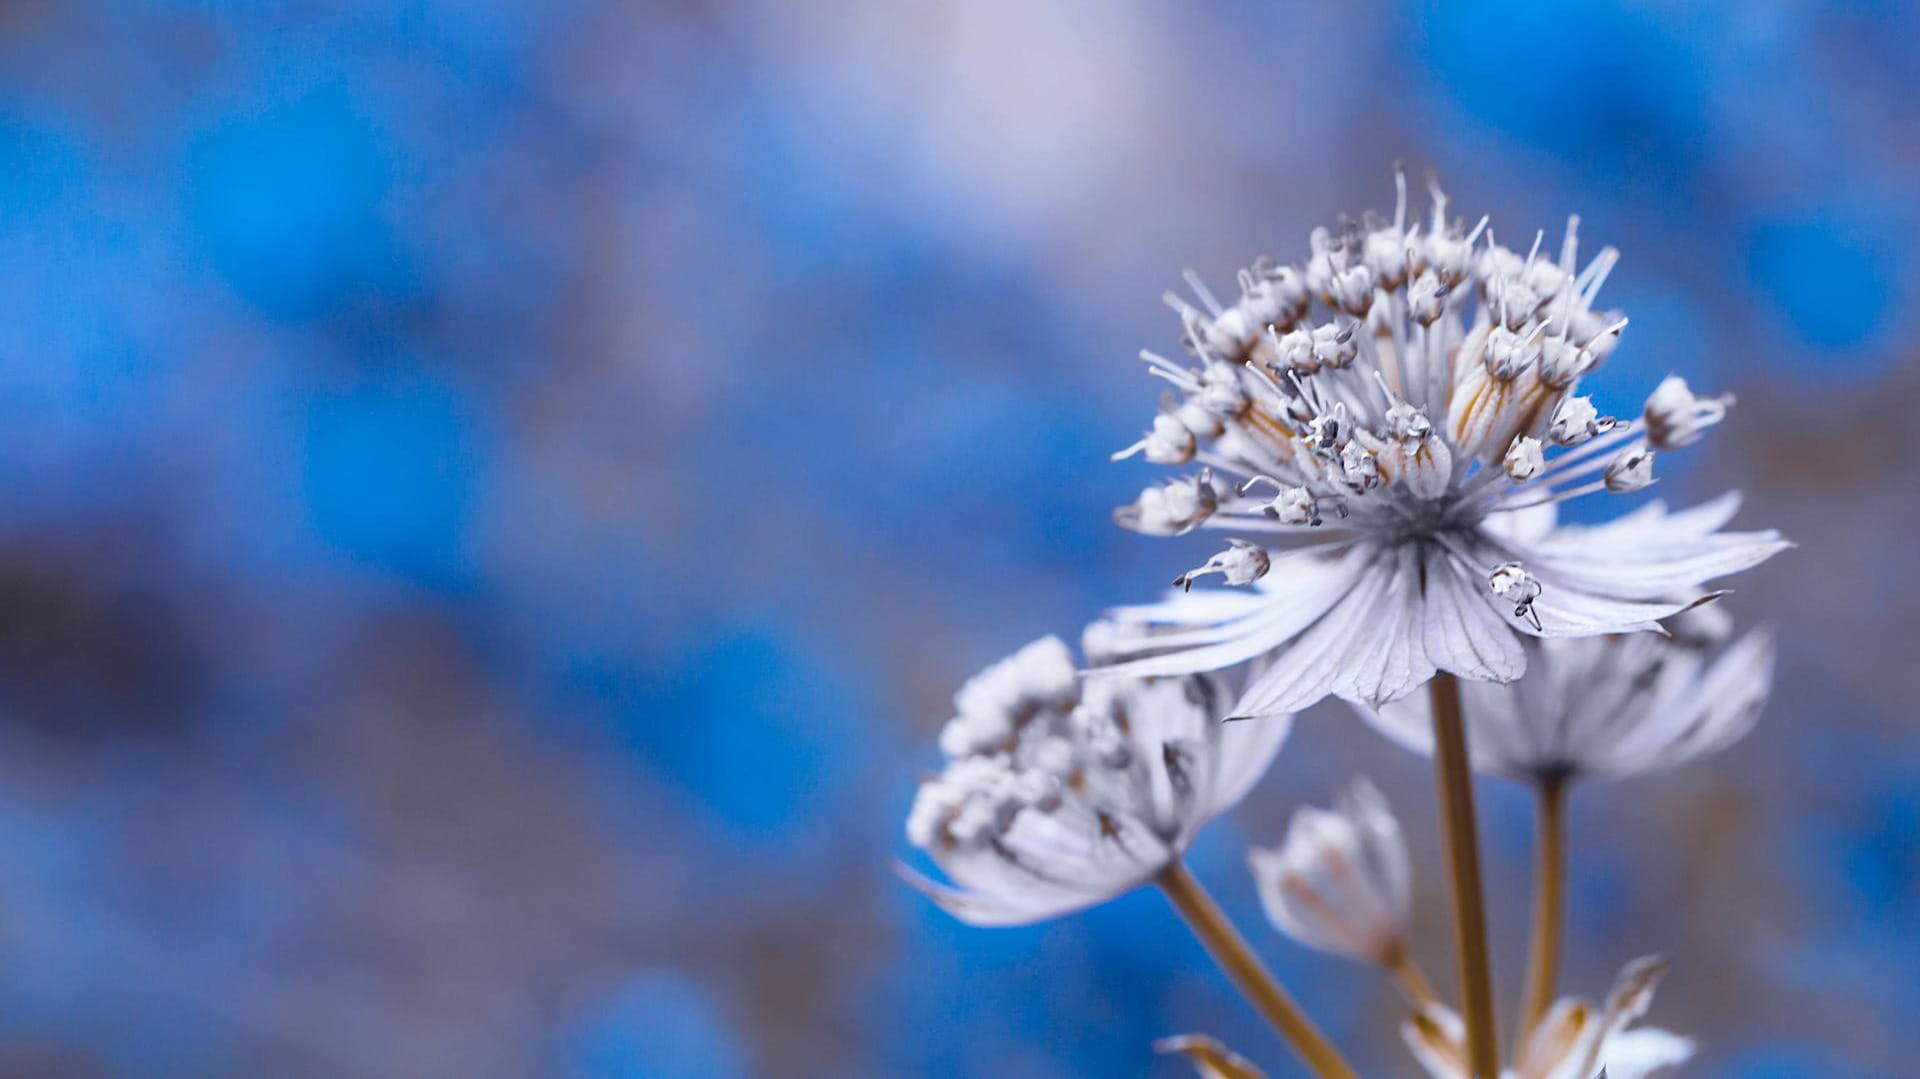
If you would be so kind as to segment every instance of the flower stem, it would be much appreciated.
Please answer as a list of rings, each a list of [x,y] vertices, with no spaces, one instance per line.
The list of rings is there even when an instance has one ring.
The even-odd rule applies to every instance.
[[[1383,964],[1411,1005],[1417,1009],[1440,1004],[1440,999],[1429,980],[1402,945],[1395,949]]]
[[[1247,999],[1269,1021],[1316,1075],[1329,1079],[1356,1079],[1356,1074],[1334,1046],[1281,987],[1202,885],[1191,874],[1177,858],[1155,880],[1209,953]]]
[[[1536,786],[1537,798],[1536,829],[1536,872],[1534,916],[1518,1038],[1522,1038],[1544,1017],[1552,1002],[1558,972],[1564,915],[1566,782],[1563,776],[1541,778]]]
[[[1471,769],[1458,684],[1453,674],[1440,671],[1429,684],[1434,730],[1434,763],[1453,893],[1462,998],[1471,1075],[1477,1079],[1499,1079],[1498,1051]]]

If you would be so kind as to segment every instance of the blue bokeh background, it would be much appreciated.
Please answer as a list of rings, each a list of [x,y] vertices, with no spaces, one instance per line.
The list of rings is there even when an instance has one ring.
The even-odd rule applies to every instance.
[[[1660,948],[1676,960],[1655,1018],[1704,1042],[1703,1075],[1911,1076],[1920,1042],[1920,752],[1912,708],[1920,280],[1920,18],[1909,4],[1667,3],[1006,3],[73,3],[0,9],[0,1075],[1175,1076],[1149,1041],[1189,1029],[1219,1034],[1284,1077],[1292,1066],[1152,894],[1032,930],[958,927],[887,875],[912,789],[958,681],[1017,644],[1151,594],[1198,549],[1120,533],[1106,517],[1149,473],[1103,462],[1141,429],[1156,393],[1131,356],[1178,345],[1158,295],[1189,265],[1220,285],[1258,253],[1298,258],[1312,225],[1390,202],[1392,162],[1437,169],[1463,213],[1489,212],[1510,243],[1579,211],[1585,238],[1624,250],[1605,297],[1634,320],[1596,393],[1626,411],[1668,370],[1741,397],[1732,422],[1667,473],[1670,499],[1747,489],[1743,522],[1785,528],[1802,548],[1737,582],[1736,611],[1781,629],[1782,685],[1758,735],[1704,766],[1576,798],[1570,985],[1595,995],[1626,958]],[[1405,1074],[1387,991],[1367,973],[1293,947],[1261,926],[1239,851],[1363,769],[1400,805],[1419,850],[1421,958],[1447,970],[1446,922],[1425,770],[1330,707],[1309,714],[1263,789],[1204,838],[1193,860],[1284,977],[1371,1074]],[[1498,785],[1483,794],[1502,991],[1516,990],[1529,838],[1525,797]]]

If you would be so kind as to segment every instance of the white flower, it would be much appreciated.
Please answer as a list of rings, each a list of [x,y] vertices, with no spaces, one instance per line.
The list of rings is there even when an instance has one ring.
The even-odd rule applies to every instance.
[[[1066,645],[1048,636],[969,679],[956,697],[956,713],[939,738],[948,761],[942,773],[922,782],[907,821],[908,840],[927,852],[953,883],[951,887],[902,869],[903,875],[956,917],[975,925],[1014,925],[1040,921],[1100,903],[1150,880],[1182,853],[1202,825],[1239,801],[1267,767],[1288,733],[1289,723],[1221,723],[1228,697],[1217,678],[1103,679],[1082,683]],[[1112,626],[1088,634],[1107,648],[1115,639]]]
[[[1786,546],[1774,532],[1722,533],[1731,502],[1673,514],[1656,508],[1595,529],[1555,529],[1555,503],[1578,496],[1640,490],[1653,481],[1653,452],[1689,444],[1726,414],[1726,401],[1698,399],[1677,379],[1662,383],[1638,421],[1600,417],[1579,383],[1617,347],[1626,319],[1596,307],[1597,294],[1618,257],[1610,247],[1581,267],[1573,220],[1555,257],[1537,236],[1525,254],[1495,244],[1484,220],[1470,229],[1450,219],[1438,188],[1429,222],[1408,222],[1404,178],[1395,216],[1315,231],[1305,269],[1290,275],[1265,260],[1242,278],[1242,296],[1224,307],[1196,283],[1201,307],[1173,298],[1196,367],[1143,353],[1152,371],[1178,390],[1137,450],[1156,460],[1196,461],[1210,469],[1220,496],[1205,516],[1133,511],[1122,522],[1158,534],[1193,524],[1274,548],[1258,558],[1236,546],[1201,569],[1260,587],[1227,601],[1206,592],[1177,595],[1129,616],[1182,630],[1114,663],[1111,674],[1180,675],[1265,660],[1232,712],[1239,716],[1291,713],[1329,694],[1372,703],[1397,699],[1445,669],[1472,680],[1511,681],[1526,667],[1522,637],[1583,637],[1650,629],[1709,581],[1753,566]],[[1529,582],[1521,599],[1493,591],[1512,580]],[[1509,563],[1523,576],[1493,574]]]
[[[1381,793],[1367,781],[1358,779],[1331,810],[1307,806],[1295,811],[1281,847],[1249,850],[1248,858],[1266,914],[1276,927],[1303,945],[1352,959],[1392,967],[1404,957],[1411,924],[1411,872],[1406,844],[1397,821]]]
[[[1648,1011],[1656,985],[1666,971],[1668,963],[1657,957],[1644,957],[1625,966],[1601,1010],[1578,998],[1560,999],[1524,1038],[1516,1060],[1503,1071],[1503,1079],[1594,1079],[1604,1068],[1607,1079],[1644,1079],[1668,1073],[1693,1057],[1696,1048],[1691,1040],[1656,1028],[1627,1029]],[[1434,1079],[1469,1079],[1461,1020],[1445,1006],[1429,1004],[1403,1027],[1403,1036],[1418,1061]]]
[[[1671,619],[1672,637],[1639,634],[1570,640],[1528,641],[1528,674],[1514,684],[1474,683],[1462,685],[1473,763],[1478,770],[1530,781],[1576,778],[1622,778],[1680,765],[1729,746],[1751,730],[1770,691],[1774,664],[1773,640],[1765,630],[1751,632],[1713,657],[1711,651],[1728,637],[1724,612],[1710,602]],[[1372,709],[1358,708],[1380,731],[1412,750],[1431,753],[1432,731],[1427,700],[1417,695]]]

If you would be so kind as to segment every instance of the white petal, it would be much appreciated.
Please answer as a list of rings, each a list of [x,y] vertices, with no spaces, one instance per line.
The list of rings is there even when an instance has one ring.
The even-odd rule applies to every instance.
[[[1490,535],[1495,544],[1544,580],[1549,574],[1565,584],[1621,599],[1650,600],[1699,590],[1706,583],[1751,567],[1792,545],[1773,531],[1734,533],[1718,532],[1740,505],[1738,494],[1730,494],[1677,513],[1668,513],[1662,503],[1655,502],[1600,526],[1563,528],[1530,541]]]
[[[1294,718],[1287,713],[1219,724],[1214,782],[1209,817],[1216,816],[1238,804],[1264,774],[1290,733]]]
[[[1752,729],[1771,690],[1776,659],[1776,652],[1771,633],[1763,629],[1750,633],[1726,649],[1712,664],[1700,682],[1696,692],[1706,703],[1706,713],[1683,747],[1684,758],[1689,760],[1718,751],[1740,740]]]
[[[1653,545],[1669,540],[1702,538],[1717,532],[1729,522],[1741,506],[1742,496],[1738,491],[1726,493],[1682,511],[1670,512],[1663,500],[1655,499],[1627,513],[1597,525],[1570,525],[1553,531],[1555,541],[1571,547],[1582,547],[1603,552],[1625,540],[1634,540]],[[1523,542],[1545,538],[1545,533],[1531,537],[1519,537]]]
[[[1202,588],[1190,591],[1170,588],[1159,603],[1114,607],[1107,612],[1108,617],[1120,623],[1144,623],[1164,625],[1215,625],[1235,620],[1263,609],[1266,599],[1264,587],[1249,589]],[[1264,577],[1259,585],[1263,586],[1267,583]]]
[[[1606,1042],[1601,1053],[1608,1079],[1651,1079],[1683,1064],[1692,1058],[1697,1050],[1696,1044],[1692,1039],[1656,1028],[1641,1028],[1617,1034]]]
[[[1656,544],[1632,543],[1623,536],[1621,546],[1610,552],[1568,550],[1550,541],[1534,546],[1514,546],[1512,555],[1543,580],[1551,576],[1561,582],[1618,598],[1648,600],[1697,591],[1709,582],[1748,569],[1793,546],[1772,531],[1741,533],[1720,533],[1704,538],[1663,540]]]
[[[1354,655],[1376,642],[1381,633],[1385,595],[1391,576],[1376,567],[1362,577],[1331,611],[1275,657],[1272,663],[1254,679],[1232,711],[1234,717],[1254,717],[1298,711],[1328,695]]]
[[[1558,518],[1557,504],[1550,502],[1536,504],[1517,510],[1507,510],[1490,513],[1483,523],[1483,528],[1503,538],[1523,542],[1532,542],[1543,538],[1554,532]]]
[[[1402,1038],[1418,1062],[1433,1079],[1470,1079],[1464,1052],[1465,1032],[1463,1023],[1455,1012],[1443,1005],[1429,1003],[1414,1017],[1401,1025]]]
[[[1376,731],[1407,750],[1422,756],[1431,756],[1433,740],[1429,702],[1426,694],[1413,694],[1399,700],[1372,707],[1362,702],[1349,702],[1350,706]]]
[[[1518,636],[1504,622],[1486,585],[1443,550],[1433,549],[1427,555],[1426,587],[1421,626],[1426,652],[1435,666],[1472,680],[1507,682],[1519,678],[1526,668],[1526,656]]]
[[[1518,616],[1508,617],[1508,625],[1541,638],[1580,637],[1643,631],[1663,633],[1658,621],[1685,608],[1687,603],[1627,601],[1589,592],[1558,582],[1552,582],[1542,573],[1541,580],[1548,587],[1531,606],[1540,623],[1537,629],[1526,619]]]
[[[1544,730],[1538,717],[1552,713],[1524,705],[1521,689],[1536,684],[1535,673],[1514,683],[1466,682],[1461,685],[1463,710],[1467,719],[1469,750],[1475,770],[1523,780],[1537,773],[1544,762],[1555,755],[1550,746],[1552,731]],[[1433,741],[1430,698],[1418,691],[1402,699],[1370,708],[1357,702],[1353,707],[1374,729],[1407,750],[1423,756],[1431,756]]]
[[[961,921],[980,926],[1009,926],[1035,923],[1096,905],[1142,884],[1168,863],[1175,853],[1141,821],[1122,814],[1096,815],[1083,804],[1070,800],[1054,813],[1023,810],[993,847],[936,849],[929,853],[954,884],[942,884],[901,865],[895,871]]]
[[[988,928],[1028,925],[1080,910],[1099,902],[1099,897],[1074,897],[989,893],[960,889],[936,881],[902,864],[895,863],[894,870],[906,883],[925,894],[950,915],[969,925]]]
[[[1410,855],[1403,832],[1384,795],[1367,779],[1356,780],[1352,790],[1350,811],[1368,834],[1366,849],[1369,864],[1380,881],[1397,918],[1404,923],[1410,919],[1412,889]]]
[[[1473,551],[1474,557],[1487,568],[1508,561],[1521,561],[1543,585],[1543,593],[1532,602],[1531,609],[1539,624],[1495,598],[1489,599],[1503,622],[1514,631],[1541,638],[1578,637],[1645,631],[1665,633],[1658,621],[1688,607],[1692,602],[1649,602],[1625,600],[1585,590],[1525,559],[1517,549],[1484,542]],[[1462,571],[1483,576],[1482,590],[1492,595],[1484,586],[1484,571],[1462,562]]]
[[[1397,699],[1432,678],[1436,671],[1425,650],[1420,585],[1420,558],[1414,547],[1402,545],[1395,556],[1393,570],[1373,626],[1372,638],[1348,656],[1332,691],[1344,698],[1378,702]],[[1381,565],[1374,572],[1384,572],[1386,567]]]
[[[1265,654],[1282,645],[1315,622],[1353,588],[1375,556],[1374,548],[1361,546],[1309,559],[1289,560],[1267,576],[1269,580],[1284,572],[1285,577],[1263,595],[1258,610],[1230,621],[1163,636],[1146,636],[1133,643],[1136,651],[1154,653],[1089,672],[1099,676],[1146,677],[1220,670]],[[1170,616],[1188,617],[1176,604],[1132,609],[1152,622],[1155,609],[1168,609]]]

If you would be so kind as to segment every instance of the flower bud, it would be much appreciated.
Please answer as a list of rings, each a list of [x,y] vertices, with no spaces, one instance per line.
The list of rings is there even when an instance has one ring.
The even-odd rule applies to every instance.
[[[1643,413],[1646,441],[1653,449],[1663,451],[1683,447],[1697,441],[1702,431],[1724,415],[1725,402],[1721,400],[1707,400],[1696,398],[1685,381],[1677,376],[1668,376],[1647,399]]]
[[[1644,447],[1636,446],[1622,452],[1609,461],[1604,470],[1603,477],[1606,489],[1613,493],[1627,493],[1645,488],[1654,481],[1653,470],[1654,453]]]
[[[1112,455],[1112,459],[1118,461],[1141,453],[1150,462],[1158,464],[1183,464],[1192,460],[1197,450],[1197,440],[1192,430],[1175,415],[1163,412],[1155,416],[1151,430],[1138,442]]]
[[[1520,436],[1515,438],[1504,456],[1503,463],[1507,476],[1516,481],[1525,481],[1535,476],[1543,469],[1545,464],[1542,444],[1539,439],[1527,436]]]
[[[1619,422],[1609,417],[1600,417],[1589,396],[1578,396],[1565,398],[1556,410],[1547,434],[1558,446],[1571,447],[1579,445],[1602,433],[1613,429]]]
[[[1294,813],[1284,844],[1277,848],[1249,850],[1248,859],[1268,918],[1284,933],[1307,946],[1359,961],[1390,965],[1403,956],[1410,925],[1410,873],[1408,853],[1400,828],[1383,796],[1366,780],[1357,780],[1331,810],[1305,806]]]

